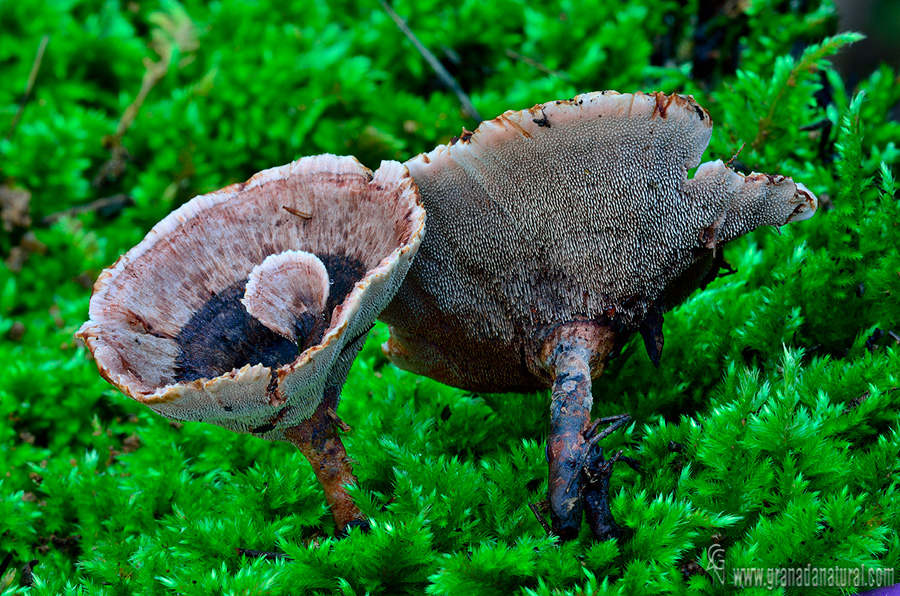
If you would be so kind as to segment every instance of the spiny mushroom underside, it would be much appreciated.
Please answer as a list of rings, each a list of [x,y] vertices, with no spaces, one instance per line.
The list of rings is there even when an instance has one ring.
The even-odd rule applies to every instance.
[[[405,166],[387,161],[375,176],[354,159],[327,155],[307,158],[257,174],[248,181],[193,199],[157,224],[140,244],[123,256],[97,279],[90,307],[90,319],[80,330],[103,376],[122,391],[170,419],[199,420],[270,439],[281,439],[285,430],[312,416],[322,401],[325,388],[342,386],[349,364],[378,313],[397,290],[424,231],[424,212]]]
[[[381,317],[392,329],[385,351],[398,366],[464,389],[483,391],[524,391],[551,386],[554,375],[540,354],[555,327],[588,320],[608,329],[605,340],[614,343],[640,329],[655,361],[662,347],[661,317],[711,275],[719,245],[762,225],[779,225],[811,216],[816,199],[807,189],[782,176],[736,174],[719,161],[703,164],[689,181],[688,170],[697,166],[710,140],[712,123],[709,114],[689,96],[598,92],[502,115],[455,141],[407,162],[429,216],[428,232],[403,286]],[[603,366],[592,367],[595,378]]]

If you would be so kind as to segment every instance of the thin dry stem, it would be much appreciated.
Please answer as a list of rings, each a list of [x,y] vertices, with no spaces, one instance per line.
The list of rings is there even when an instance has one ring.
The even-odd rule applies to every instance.
[[[17,125],[21,118],[26,105],[30,98],[32,90],[34,86],[38,72],[41,66],[44,53],[49,42],[50,36],[45,34],[41,40],[27,81],[25,90],[17,111],[11,123],[10,129],[5,139],[10,140],[14,135]]]
[[[378,0],[382,7],[425,59],[444,84],[456,94],[466,115],[481,123],[482,118],[463,89],[441,63],[421,42],[404,21],[385,0]]]
[[[551,69],[542,63],[531,58],[518,53],[511,49],[506,49],[505,52],[506,56],[515,60],[520,61],[544,73],[562,80],[570,81],[571,79],[568,74],[562,71],[558,71]]]

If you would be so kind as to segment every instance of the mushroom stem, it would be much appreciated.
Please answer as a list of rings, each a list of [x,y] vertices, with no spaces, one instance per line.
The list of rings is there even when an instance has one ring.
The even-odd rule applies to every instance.
[[[336,536],[344,535],[353,525],[368,528],[367,522],[347,491],[347,485],[357,485],[357,479],[353,473],[349,458],[340,437],[333,413],[337,405],[340,386],[330,386],[325,389],[324,398],[312,416],[296,426],[285,430],[285,438],[299,449],[310,463],[318,480],[322,486],[336,525]]]
[[[577,537],[582,518],[581,491],[582,487],[581,470],[578,466],[585,443],[583,433],[589,425],[592,402],[590,369],[589,365],[590,351],[586,346],[575,343],[562,350],[555,360],[555,378],[552,391],[550,436],[548,440],[548,450],[550,470],[549,481],[549,494],[551,506],[552,531],[563,540],[570,540]]]
[[[596,429],[591,423],[590,414],[593,401],[591,391],[592,377],[600,375],[615,338],[614,332],[607,327],[588,321],[576,321],[559,326],[552,331],[542,350],[542,360],[553,376],[550,431],[548,440],[549,478],[549,495],[553,533],[565,541],[576,538],[582,521],[585,468],[594,464],[589,452],[601,437],[590,437]]]

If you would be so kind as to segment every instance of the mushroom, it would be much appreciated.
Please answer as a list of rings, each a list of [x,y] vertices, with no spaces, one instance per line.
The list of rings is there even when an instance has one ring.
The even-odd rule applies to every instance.
[[[385,161],[375,175],[353,158],[321,155],[260,172],[247,181],[191,200],[158,223],[144,239],[98,277],[90,303],[90,318],[78,332],[92,352],[102,376],[126,394],[170,419],[204,421],[238,432],[294,443],[311,463],[331,508],[338,532],[364,521],[344,488],[356,481],[336,428],[340,391],[352,362],[376,316],[397,290],[423,237],[425,214],[405,165]]]
[[[690,180],[687,172],[698,165],[711,137],[711,116],[689,96],[656,94],[590,93],[517,112],[510,111],[447,144],[407,162],[428,213],[428,233],[401,288],[380,318],[389,324],[391,336],[383,351],[400,367],[466,390],[500,392],[552,388],[551,426],[548,444],[552,528],[564,540],[577,536],[585,506],[592,529],[601,538],[617,535],[606,496],[612,460],[604,461],[596,441],[628,421],[627,414],[591,424],[592,384],[629,335],[638,330],[655,365],[663,347],[662,315],[718,274],[723,244],[762,225],[776,226],[812,217],[817,205],[814,194],[785,176],[758,174],[740,176],[719,160],[702,164]],[[599,422],[612,422],[614,427],[597,433]]]

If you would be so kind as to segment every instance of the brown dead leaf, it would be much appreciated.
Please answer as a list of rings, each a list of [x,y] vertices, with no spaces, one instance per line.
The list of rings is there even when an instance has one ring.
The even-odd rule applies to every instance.
[[[0,218],[4,231],[10,232],[15,228],[29,228],[31,224],[30,209],[30,204],[31,194],[28,190],[21,188],[13,188],[6,185],[0,185]]]

